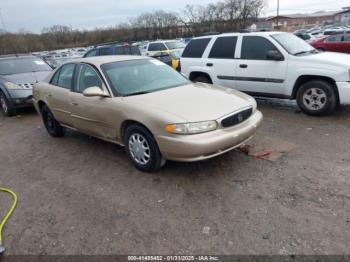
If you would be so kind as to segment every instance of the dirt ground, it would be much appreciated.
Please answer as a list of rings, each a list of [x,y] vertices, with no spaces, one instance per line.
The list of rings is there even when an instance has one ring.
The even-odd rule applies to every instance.
[[[343,107],[329,117],[310,117],[298,112],[293,105],[283,106],[278,102],[260,101],[259,106],[265,117],[264,122],[256,137],[251,144],[257,148],[263,144],[266,139],[291,143],[295,148],[275,161],[261,160],[237,151],[203,162],[190,164],[170,162],[159,172],[154,174],[141,173],[130,165],[121,147],[71,131],[63,138],[52,138],[47,134],[38,115],[33,111],[22,112],[19,117],[5,118],[0,115],[0,185],[11,188],[19,194],[19,205],[4,230],[4,240],[8,254],[211,254],[350,254],[350,107]],[[0,193],[0,216],[4,215],[11,202],[7,195]]]

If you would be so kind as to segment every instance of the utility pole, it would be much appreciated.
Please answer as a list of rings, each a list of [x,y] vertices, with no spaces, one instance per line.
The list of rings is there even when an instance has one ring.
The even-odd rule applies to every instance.
[[[6,34],[7,30],[7,29],[5,25],[3,17],[1,13],[1,9],[2,10],[0,7],[0,21],[2,24],[3,29]]]
[[[277,0],[277,29],[279,29],[279,0]]]

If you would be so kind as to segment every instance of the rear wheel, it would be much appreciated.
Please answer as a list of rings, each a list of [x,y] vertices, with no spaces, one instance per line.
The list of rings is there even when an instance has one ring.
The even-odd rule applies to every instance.
[[[297,102],[302,111],[307,114],[312,115],[325,115],[333,112],[338,104],[337,96],[335,91],[331,84],[325,81],[321,80],[313,80],[303,84],[299,89],[297,93]]]
[[[209,77],[201,75],[202,76],[198,76],[193,79],[193,82],[199,82],[211,84],[212,83]]]
[[[154,138],[152,134],[145,128],[140,125],[134,124],[127,127],[125,131],[124,143],[125,145],[127,155],[130,160],[135,167],[140,170],[146,172],[154,172],[158,170],[165,164],[166,160],[162,156],[159,150],[157,143]]]
[[[15,109],[12,108],[9,103],[8,100],[5,95],[1,90],[0,92],[0,102],[2,111],[5,116],[11,116],[15,114]]]
[[[65,130],[54,117],[54,116],[50,110],[45,104],[42,108],[41,112],[42,114],[42,118],[45,126],[49,134],[54,137],[62,137],[64,134]]]

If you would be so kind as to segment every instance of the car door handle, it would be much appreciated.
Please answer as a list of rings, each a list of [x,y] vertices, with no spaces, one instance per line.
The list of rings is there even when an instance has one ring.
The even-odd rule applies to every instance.
[[[71,105],[76,106],[78,106],[78,103],[74,102],[71,102]]]
[[[240,64],[239,67],[242,68],[248,68],[248,65],[246,64]]]
[[[206,66],[211,67],[213,66],[213,63],[207,63]]]

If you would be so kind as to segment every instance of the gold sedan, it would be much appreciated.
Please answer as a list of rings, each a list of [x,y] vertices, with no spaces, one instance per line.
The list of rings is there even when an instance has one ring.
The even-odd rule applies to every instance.
[[[140,170],[150,172],[158,170],[165,164],[166,160],[185,161],[195,161],[204,160],[227,152],[245,143],[253,137],[262,120],[262,114],[257,110],[255,100],[251,97],[235,90],[202,83],[192,83],[182,75],[158,60],[147,57],[125,56],[103,56],[80,59],[61,65],[47,78],[46,82],[37,83],[33,90],[33,99],[36,110],[41,114],[45,127],[51,136],[59,137],[64,135],[66,127],[115,143],[125,146],[126,152],[133,165]]]

